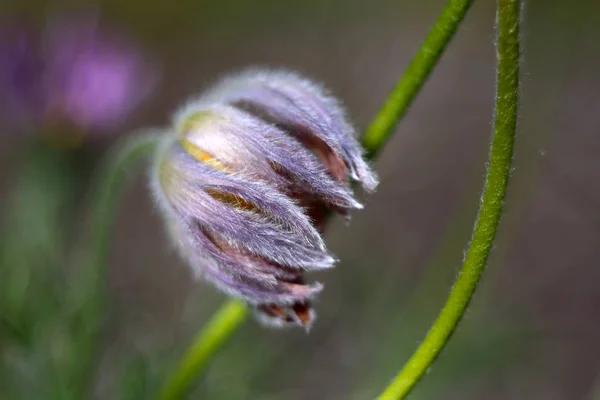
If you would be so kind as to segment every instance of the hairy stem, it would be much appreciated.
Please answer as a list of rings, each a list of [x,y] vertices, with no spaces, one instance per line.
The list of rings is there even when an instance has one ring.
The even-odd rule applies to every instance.
[[[462,268],[446,302],[437,319],[433,324],[422,343],[391,383],[380,396],[379,400],[394,400],[404,398],[419,381],[445,346],[461,319],[474,293],[489,256],[501,217],[504,199],[510,174],[517,120],[519,80],[519,19],[520,7],[519,0],[497,0],[497,81],[494,125],[487,174],[472,239],[467,251]]]
[[[69,391],[73,390],[79,393],[76,397],[89,394],[94,365],[97,360],[99,335],[104,317],[105,297],[104,293],[105,283],[104,277],[109,252],[110,240],[119,195],[125,179],[134,166],[152,152],[157,142],[155,133],[124,139],[123,144],[118,144],[114,153],[110,154],[99,174],[92,208],[87,250],[82,255],[83,259],[70,292],[69,309],[65,321],[71,329],[71,345],[76,356],[71,369],[66,385]]]
[[[449,0],[421,46],[387,99],[378,112],[364,134],[362,141],[369,157],[373,158],[391,136],[399,120],[403,117],[424,84],[452,38],[472,3],[472,0]]]
[[[426,80],[450,41],[472,2],[471,0],[449,0],[430,32],[396,86],[386,100],[364,135],[362,141],[369,157],[373,158],[393,132],[393,128],[404,115],[407,110]],[[216,342],[212,336],[213,330],[202,330],[185,354],[183,359],[167,382],[166,386],[161,392],[160,400],[174,400],[182,397],[206,364],[208,360],[246,319],[247,313],[241,313],[236,309],[242,306],[235,300],[229,300],[218,310],[213,318],[219,320],[225,315],[231,314],[231,322],[218,332],[223,335],[223,339]],[[199,348],[206,349],[200,352],[194,350]],[[210,335],[204,335],[207,331]]]
[[[159,399],[164,400],[180,398],[185,394],[202,369],[211,357],[215,353],[224,345],[229,338],[236,330],[240,323],[245,320],[248,313],[248,309],[245,304],[237,300],[231,300],[221,307],[217,312],[198,334],[196,339],[186,353],[178,366],[177,373],[173,375],[164,387],[160,395]]]

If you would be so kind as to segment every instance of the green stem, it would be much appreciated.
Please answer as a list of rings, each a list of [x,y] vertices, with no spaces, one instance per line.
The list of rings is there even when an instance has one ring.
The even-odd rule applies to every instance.
[[[380,396],[378,400],[394,400],[404,398],[418,382],[445,346],[461,319],[473,295],[488,259],[502,213],[503,203],[510,174],[517,120],[519,80],[519,19],[520,7],[519,0],[498,0],[497,11],[497,81],[494,129],[489,157],[488,169],[478,215],[470,244],[459,275],[442,310],[421,344],[399,373]]]
[[[165,400],[180,398],[187,392],[193,382],[197,377],[210,358],[222,347],[237,328],[246,318],[248,314],[248,309],[243,302],[236,300],[230,300],[217,311],[217,312],[198,334],[196,339],[193,344],[186,352],[184,357],[180,362],[176,372],[167,383],[158,399]]]
[[[71,367],[68,386],[74,388],[83,395],[89,388],[98,351],[98,341],[104,315],[105,297],[104,293],[105,283],[104,275],[109,253],[110,237],[117,207],[117,201],[125,179],[134,166],[149,155],[155,147],[157,141],[156,134],[136,136],[124,139],[122,144],[118,144],[114,153],[110,154],[98,177],[97,190],[93,199],[93,208],[91,212],[89,244],[79,270],[79,275],[74,278],[69,302],[70,310],[66,316],[71,330],[71,344],[76,354],[74,363]]]
[[[124,181],[136,164],[149,156],[155,148],[157,143],[157,135],[153,133],[139,136],[132,134],[131,138],[124,139],[122,144],[117,144],[115,152],[109,155],[105,165],[100,173],[98,191],[94,200],[95,204],[92,211],[91,232],[90,242],[92,246],[88,258],[88,264],[95,268],[90,269],[97,277],[102,273],[108,257],[112,227],[115,220],[115,213],[119,196]]]
[[[369,157],[373,158],[383,146],[393,131],[394,127],[403,116],[449,43],[472,2],[471,0],[449,0],[446,6],[396,86],[393,90],[372,122],[363,137],[363,145],[367,151]],[[161,392],[160,400],[173,400],[181,398],[193,382],[199,375],[202,368],[216,351],[247,318],[247,313],[241,313],[238,307],[244,307],[235,300],[228,300],[216,313],[212,321],[226,319],[230,321],[217,330],[208,329],[201,331],[172,375]],[[224,337],[216,342],[212,336],[216,331]]]
[[[363,145],[369,157],[373,158],[391,136],[398,122],[405,114],[439,60],[445,49],[451,40],[469,8],[473,0],[449,0],[424,41],[402,76],[381,108],[367,129],[362,139]]]

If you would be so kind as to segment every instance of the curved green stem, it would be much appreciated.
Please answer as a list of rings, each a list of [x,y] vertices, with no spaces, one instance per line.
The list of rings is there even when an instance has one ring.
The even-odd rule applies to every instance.
[[[150,156],[157,144],[158,135],[155,131],[141,135],[132,134],[130,138],[123,139],[122,143],[117,144],[114,152],[108,156],[105,164],[98,177],[98,190],[94,199],[94,205],[90,230],[91,234],[90,240],[91,246],[87,262],[97,268],[90,268],[96,274],[102,272],[108,258],[111,233],[115,218],[118,198],[124,181],[136,164]]]
[[[224,304],[198,334],[196,339],[191,347],[186,352],[178,367],[177,371],[167,383],[163,389],[159,399],[164,400],[179,398],[185,394],[202,369],[211,357],[215,353],[224,345],[229,338],[236,330],[240,323],[245,320],[248,314],[248,309],[245,304],[237,300],[231,300]]]
[[[406,112],[427,79],[454,35],[469,8],[473,0],[449,0],[424,41],[402,76],[364,134],[362,142],[370,158],[373,158],[392,134],[396,125]]]
[[[394,400],[404,398],[418,382],[445,346],[461,319],[473,295],[485,266],[492,247],[502,213],[503,203],[510,174],[517,120],[519,80],[519,17],[520,7],[519,0],[498,0],[497,13],[497,80],[494,129],[489,157],[488,169],[478,215],[471,241],[460,273],[446,303],[422,343],[391,383],[380,396],[378,400]]]
[[[403,116],[424,83],[450,41],[472,2],[471,0],[449,0],[447,4],[425,40],[396,86],[386,100],[364,135],[362,141],[369,157],[373,158],[383,146],[391,134],[395,125]],[[223,324],[220,329],[205,329],[201,331],[185,354],[184,358],[170,377],[161,393],[160,400],[174,400],[182,397],[208,360],[246,319],[248,313],[241,313],[238,307],[244,307],[235,300],[228,300],[216,313],[209,325],[213,325],[214,321],[227,320],[228,324]],[[213,336],[216,333],[223,335],[222,340],[215,340]]]
[[[93,199],[87,249],[83,256],[82,264],[78,271],[80,275],[74,278],[69,301],[70,309],[66,317],[69,325],[74,332],[71,339],[71,343],[77,356],[69,374],[67,386],[75,388],[81,395],[85,395],[89,387],[98,350],[98,336],[101,329],[105,299],[103,291],[106,283],[103,277],[109,253],[110,237],[117,207],[117,201],[125,179],[135,165],[150,154],[155,147],[157,140],[155,133],[124,139],[122,144],[118,144],[114,153],[109,155],[97,178],[97,190]]]

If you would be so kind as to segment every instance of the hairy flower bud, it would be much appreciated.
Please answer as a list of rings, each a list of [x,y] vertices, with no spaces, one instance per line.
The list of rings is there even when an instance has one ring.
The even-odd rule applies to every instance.
[[[177,246],[196,273],[230,295],[243,299],[254,307],[261,320],[277,326],[293,324],[309,327],[315,317],[309,301],[323,288],[321,284],[305,284],[303,272],[333,267],[335,260],[327,251],[318,228],[328,208],[347,216],[349,210],[363,208],[354,198],[349,183],[350,178],[360,182],[367,191],[376,188],[377,179],[361,156],[361,149],[339,104],[320,87],[292,73],[282,72],[249,71],[222,81],[200,98],[190,102],[175,116],[174,131],[166,135],[156,158],[152,174],[153,192]]]

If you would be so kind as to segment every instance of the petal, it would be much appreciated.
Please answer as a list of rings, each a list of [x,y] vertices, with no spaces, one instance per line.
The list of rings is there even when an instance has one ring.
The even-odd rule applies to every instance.
[[[322,285],[318,284],[308,285],[276,279],[272,274],[250,273],[247,265],[241,265],[223,256],[211,240],[199,230],[194,229],[178,220],[171,220],[170,226],[172,237],[178,238],[176,243],[182,254],[193,267],[197,274],[212,283],[219,289],[228,294],[242,299],[252,304],[260,304],[264,302],[272,302],[280,304],[293,304],[300,301],[305,301],[311,298],[322,289]]]
[[[262,304],[255,307],[255,313],[259,321],[268,326],[282,327],[298,325],[305,327],[308,332],[315,320],[315,313],[309,301],[299,301],[290,305],[272,304]]]
[[[300,142],[276,127],[243,111],[227,106],[216,105],[191,115],[188,119],[196,120],[183,134],[184,148],[193,154],[200,150],[201,157],[195,157],[206,164],[206,154],[213,160],[211,166],[246,176],[250,179],[259,178],[267,182],[278,184],[280,188],[296,194],[305,193],[315,196],[330,206],[340,208],[362,208],[362,205],[355,200],[350,189],[336,180],[332,179],[317,157],[303,146]],[[204,115],[200,120],[195,115]],[[196,148],[189,151],[189,145]]]
[[[345,171],[349,172],[353,179],[360,181],[365,189],[372,190],[377,186],[377,177],[362,158],[361,148],[355,137],[355,131],[347,120],[341,105],[321,87],[293,73],[278,71],[249,70],[243,73],[227,78],[207,92],[197,103],[205,105],[224,102],[248,108],[259,115],[268,117],[287,129],[294,136],[317,154],[335,177],[341,180],[345,177]],[[176,116],[180,120],[189,108]]]
[[[184,220],[193,219],[207,231],[215,234],[224,239],[230,246],[246,250],[252,254],[264,257],[278,264],[300,269],[316,269],[332,267],[334,260],[325,250],[321,237],[301,209],[285,196],[265,184],[241,180],[239,177],[219,171],[198,162],[180,148],[176,146],[169,149],[168,162],[163,162],[158,172],[161,185],[160,189],[177,214]],[[249,210],[226,201],[214,193],[227,193],[252,205],[259,211]]]

